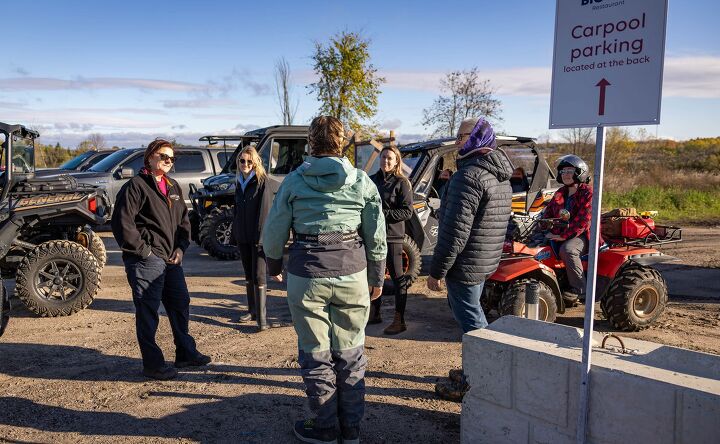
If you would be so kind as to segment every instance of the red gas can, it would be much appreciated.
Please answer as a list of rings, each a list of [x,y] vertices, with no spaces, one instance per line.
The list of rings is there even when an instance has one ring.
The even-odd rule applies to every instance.
[[[635,239],[641,239],[646,237],[653,232],[655,227],[654,220],[648,217],[627,217],[622,222],[622,236],[626,238]]]

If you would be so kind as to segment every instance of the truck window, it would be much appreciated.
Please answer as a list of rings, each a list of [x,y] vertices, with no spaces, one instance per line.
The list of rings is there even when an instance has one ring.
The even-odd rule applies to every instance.
[[[308,151],[307,139],[303,138],[291,138],[286,139],[272,139],[269,152],[269,174],[288,174],[299,166],[303,161]],[[262,158],[267,159],[267,154],[263,153]]]
[[[122,168],[132,168],[136,175],[144,165],[143,152],[139,152],[133,157],[132,157],[122,165]]]
[[[204,160],[201,152],[186,151],[176,152],[176,160],[174,166],[174,172],[178,173],[195,172],[204,172],[206,169]]]

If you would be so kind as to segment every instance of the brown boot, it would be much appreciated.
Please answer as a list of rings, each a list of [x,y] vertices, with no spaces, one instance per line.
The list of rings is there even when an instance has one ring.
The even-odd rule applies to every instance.
[[[388,335],[395,335],[404,332],[407,328],[405,323],[402,319],[400,312],[395,312],[394,320],[393,320],[392,324],[384,329],[384,333]]]
[[[381,304],[374,301],[371,303],[369,319],[368,320],[368,325],[373,324],[377,324],[382,323],[381,310]]]

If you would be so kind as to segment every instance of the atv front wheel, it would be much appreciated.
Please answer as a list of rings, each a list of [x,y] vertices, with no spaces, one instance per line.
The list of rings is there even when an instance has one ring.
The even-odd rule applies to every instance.
[[[209,255],[220,260],[236,260],[240,259],[240,252],[238,248],[230,244],[230,240],[233,220],[233,209],[228,207],[211,212],[201,223],[199,237],[201,241],[201,246],[207,251]]]
[[[499,305],[499,312],[501,316],[508,315],[525,316],[525,296],[527,284],[531,282],[538,282],[539,286],[538,320],[549,322],[555,322],[557,311],[557,305],[555,296],[551,288],[543,282],[531,279],[526,279],[512,282],[502,295]]]
[[[68,316],[90,305],[100,288],[100,269],[97,259],[90,251],[78,243],[67,241],[53,240],[38,245],[25,256],[17,269],[16,292],[20,300],[34,313],[44,317]]]
[[[601,299],[600,304],[602,312],[614,328],[624,331],[637,331],[646,328],[657,320],[664,312],[668,299],[667,284],[659,272],[653,268],[632,264],[622,269],[609,285],[606,295]]]

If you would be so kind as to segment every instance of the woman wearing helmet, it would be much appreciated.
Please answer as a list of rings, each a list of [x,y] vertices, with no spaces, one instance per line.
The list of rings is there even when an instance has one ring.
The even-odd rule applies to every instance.
[[[588,252],[592,205],[592,188],[589,184],[590,180],[588,164],[576,155],[567,155],[558,159],[557,170],[557,181],[564,186],[557,190],[544,211],[543,219],[561,218],[561,213],[567,211],[570,215],[567,226],[555,224],[546,235],[547,239],[560,243],[559,254],[565,264],[569,283],[573,289],[567,295],[570,299],[577,299],[584,300],[585,296],[586,278],[583,272],[581,257]]]

